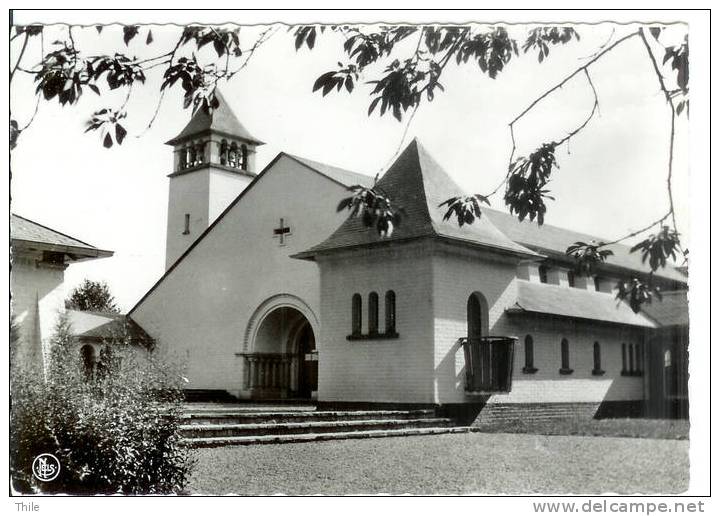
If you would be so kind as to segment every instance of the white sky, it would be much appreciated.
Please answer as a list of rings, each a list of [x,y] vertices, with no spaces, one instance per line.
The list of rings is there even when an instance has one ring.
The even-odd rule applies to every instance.
[[[114,257],[70,266],[65,279],[70,288],[85,278],[107,281],[123,309],[127,311],[164,272],[164,260],[168,178],[172,165],[172,149],[162,144],[181,130],[191,113],[182,110],[179,86],[168,94],[153,127],[140,138],[135,137],[150,119],[159,95],[159,72],[149,76],[147,86],[138,89],[129,106],[128,138],[122,146],[104,150],[97,133],[83,134],[86,119],[96,108],[121,104],[120,96],[98,98],[90,92],[77,106],[62,108],[56,103],[42,103],[32,126],[23,134],[13,154],[12,211],[116,253]],[[550,184],[557,201],[550,202],[546,222],[609,238],[618,237],[657,218],[667,210],[666,185],[669,115],[640,39],[624,43],[590,68],[600,100],[600,116],[558,153],[561,167]],[[249,65],[222,89],[242,123],[258,138],[268,143],[258,153],[258,172],[281,150],[373,175],[385,168],[397,149],[405,126],[389,116],[367,118],[369,86],[324,98],[310,91],[316,76],[347,60],[341,49],[342,39],[334,35],[320,37],[315,50],[295,52],[292,34],[282,28],[256,53]],[[473,66],[448,67],[442,81],[447,91],[421,107],[410,128],[406,141],[416,135],[463,189],[486,194],[504,175],[511,143],[506,125],[531,101],[585,61],[612,36],[614,40],[634,30],[634,26],[576,25],[582,41],[555,48],[547,61],[539,65],[534,53],[517,58],[493,81]],[[592,95],[584,80],[574,80],[516,125],[519,155],[552,138],[557,139],[583,121],[592,105]],[[680,232],[687,235],[688,205],[687,122],[682,115],[677,126],[674,191]],[[120,27],[107,27],[99,36],[93,27],[74,33],[78,46],[86,55],[123,49]],[[34,87],[29,77],[20,73],[11,91],[11,108],[22,127],[34,109]],[[152,56],[170,49],[180,29],[172,26],[151,26],[154,38]],[[147,56],[144,31],[130,45],[129,54]],[[681,41],[684,25],[668,29],[662,41]],[[259,29],[241,29],[244,47],[250,46]],[[41,52],[37,43],[26,50],[29,58],[38,59]],[[513,27],[511,31],[521,37],[528,27]],[[500,196],[494,198],[493,207],[503,209]],[[46,49],[53,40],[48,29]]]

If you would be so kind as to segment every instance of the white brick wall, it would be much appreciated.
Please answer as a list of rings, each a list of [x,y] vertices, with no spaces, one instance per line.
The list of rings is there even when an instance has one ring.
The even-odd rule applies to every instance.
[[[504,310],[515,302],[517,295],[514,279],[516,275],[516,261],[512,259],[476,253],[445,250],[437,253],[433,258],[434,280],[433,304],[435,308],[434,317],[435,346],[434,359],[435,366],[434,377],[436,388],[436,403],[455,403],[465,401],[464,388],[464,357],[462,348],[458,345],[458,339],[467,336],[467,304],[469,296],[475,292],[481,293],[488,303],[488,327],[490,335],[507,335],[499,322],[504,317]]]
[[[47,353],[50,340],[54,332],[59,315],[64,309],[64,301],[66,290],[63,282],[65,269],[41,265],[37,266],[36,261],[40,260],[41,254],[31,256],[17,256],[13,257],[11,277],[12,311],[20,326],[21,345],[25,352],[35,353],[41,349],[43,353]]]
[[[473,291],[482,293],[489,304],[489,335],[507,335],[519,337],[515,352],[513,387],[511,393],[492,396],[489,403],[587,402],[618,400],[634,400],[643,398],[643,378],[621,376],[621,343],[640,342],[641,334],[638,330],[588,322],[576,322],[559,318],[541,318],[526,316],[509,316],[504,313],[505,309],[513,305],[516,299],[515,278],[515,266],[510,262],[494,262],[456,253],[443,253],[434,257],[435,350],[437,403],[455,403],[470,400],[464,393],[464,355],[456,341],[467,334],[466,302]],[[530,333],[534,341],[534,362],[538,372],[531,375],[521,372],[524,365],[524,337]],[[570,375],[559,375],[561,365],[560,342],[563,337],[568,339],[570,347],[570,366],[575,371]],[[593,376],[593,344],[597,340],[601,345],[602,367],[607,372],[601,376]]]
[[[319,366],[319,401],[401,402],[432,403],[434,399],[433,385],[432,262],[427,246],[420,244],[407,244],[386,250],[362,250],[342,254],[321,262],[321,297],[322,345]],[[385,292],[392,289],[396,294],[396,330],[400,337],[396,339],[346,340],[351,331],[352,297],[355,292],[361,294],[363,309],[363,333],[367,333],[368,295],[374,290],[379,296],[379,330],[384,331],[385,313]]]

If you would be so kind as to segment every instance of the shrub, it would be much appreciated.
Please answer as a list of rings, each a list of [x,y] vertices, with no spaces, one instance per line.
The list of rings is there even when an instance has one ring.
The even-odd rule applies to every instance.
[[[194,461],[188,449],[182,444],[179,429],[182,407],[181,377],[178,367],[155,352],[149,353],[133,347],[126,332],[107,341],[95,368],[87,373],[66,321],[61,319],[51,346],[49,364],[45,373],[32,365],[14,367],[11,384],[11,470],[14,488],[21,492],[44,492],[82,494],[108,493],[141,494],[182,492]],[[52,453],[61,463],[61,474],[52,482],[40,482],[33,477],[31,468],[33,459],[41,453]]]

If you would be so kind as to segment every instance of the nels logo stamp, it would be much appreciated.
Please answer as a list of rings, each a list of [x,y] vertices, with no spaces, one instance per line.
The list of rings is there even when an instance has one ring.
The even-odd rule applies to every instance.
[[[34,477],[41,481],[46,482],[54,480],[59,475],[60,469],[60,464],[58,459],[53,455],[48,453],[44,453],[35,458],[32,465],[32,470]]]

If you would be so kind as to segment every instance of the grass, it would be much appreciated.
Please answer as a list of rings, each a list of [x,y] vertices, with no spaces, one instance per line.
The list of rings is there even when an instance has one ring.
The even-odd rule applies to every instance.
[[[483,432],[496,433],[514,433],[548,435],[568,435],[664,439],[687,440],[689,435],[689,420],[669,420],[626,418],[614,418],[612,419],[595,419],[591,420],[570,419],[547,421],[538,421],[516,420],[501,422],[480,423],[476,428]]]
[[[687,489],[689,471],[688,442],[680,440],[615,438],[478,433],[394,438],[365,439],[292,444],[244,446],[201,449],[197,451],[198,464],[189,485],[191,493],[258,495],[277,494],[374,494],[378,493],[447,494],[480,493],[486,494],[633,493],[678,493]]]

